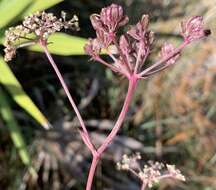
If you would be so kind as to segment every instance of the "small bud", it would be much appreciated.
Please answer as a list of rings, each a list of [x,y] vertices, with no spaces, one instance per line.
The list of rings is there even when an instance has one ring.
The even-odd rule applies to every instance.
[[[143,15],[140,22],[143,30],[147,30],[148,29],[149,21],[149,15]]]
[[[127,55],[130,51],[130,46],[127,39],[126,39],[125,35],[123,35],[120,37],[119,46],[124,55]]]
[[[84,50],[88,55],[92,56],[93,60],[96,56],[97,57],[101,50],[101,47],[97,39],[89,39],[87,44],[84,46]]]
[[[65,20],[66,22],[66,12],[65,11],[61,11],[61,16],[64,22]]]
[[[162,58],[166,59],[167,58],[172,54],[173,54],[175,50],[174,46],[170,43],[167,42],[162,46],[160,54]],[[180,55],[176,55],[174,56],[167,61],[168,64],[174,64],[179,56]]]
[[[5,54],[4,59],[6,62],[11,61],[16,54],[16,48],[12,46],[9,46],[4,49]]]
[[[150,45],[153,41],[153,33],[152,31],[148,31],[149,17],[148,15],[143,15],[140,21],[134,26],[133,26],[129,29],[127,33],[133,38],[137,40],[143,40],[146,44]]]

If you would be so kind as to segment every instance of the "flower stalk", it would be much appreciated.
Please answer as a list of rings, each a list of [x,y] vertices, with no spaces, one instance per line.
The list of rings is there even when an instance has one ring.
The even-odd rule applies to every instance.
[[[92,154],[92,162],[89,171],[86,186],[86,190],[91,190],[94,177],[98,162],[100,161],[102,155],[112,142],[122,126],[129,108],[134,93],[139,80],[147,78],[175,64],[184,48],[192,42],[202,39],[210,34],[210,30],[204,30],[203,17],[199,16],[193,17],[181,23],[182,30],[180,34],[182,35],[183,41],[180,46],[176,48],[171,43],[165,42],[161,49],[159,60],[145,69],[144,65],[150,53],[154,39],[154,33],[148,29],[149,19],[149,15],[143,15],[140,21],[135,25],[130,27],[129,30],[120,36],[118,36],[118,32],[119,28],[124,26],[128,23],[129,19],[124,13],[122,7],[115,4],[113,4],[102,9],[100,14],[95,14],[91,15],[90,19],[97,36],[95,39],[90,39],[84,48],[86,53],[91,56],[91,59],[99,62],[116,73],[126,78],[129,83],[127,92],[122,109],[114,126],[102,144],[97,149],[95,146],[86,127],[83,119],[57,66],[48,50],[48,37],[52,34],[61,30],[70,28],[78,31],[78,19],[75,15],[71,20],[66,20],[66,16],[64,12],[61,18],[57,18],[51,13],[39,12],[25,18],[22,24],[11,28],[6,33],[5,50],[5,60],[9,61],[15,56],[17,48],[29,46],[36,43],[40,45],[44,52],[49,62],[56,74],[79,121],[81,128],[79,131],[83,141]],[[184,179],[180,173],[171,165],[166,165],[169,173],[162,175],[158,175],[161,165],[151,165],[151,167],[146,166],[143,170],[143,172],[137,173],[133,170],[129,168],[128,164],[123,163],[122,169],[131,171],[143,181],[141,190],[145,190],[146,187],[150,187],[156,181],[166,177],[172,177]],[[100,54],[102,50],[106,51],[112,62],[105,61]],[[20,39],[27,40],[18,45]],[[33,33],[34,39],[29,38]],[[148,178],[150,174],[151,179]],[[127,157],[124,158],[128,161]],[[141,158],[139,156],[135,158]]]

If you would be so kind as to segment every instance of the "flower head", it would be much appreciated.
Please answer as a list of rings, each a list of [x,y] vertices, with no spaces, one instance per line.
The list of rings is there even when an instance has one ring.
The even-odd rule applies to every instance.
[[[183,181],[185,181],[185,177],[181,174],[180,170],[176,169],[177,168],[173,165],[165,164],[158,162],[148,161],[143,167],[141,164],[141,157],[140,152],[136,154],[131,156],[123,155],[122,160],[122,161],[117,163],[117,169],[130,172],[140,179],[144,185],[145,183],[150,189],[156,183],[157,183],[163,179],[167,178],[171,178]]]
[[[128,17],[126,16],[124,16],[123,10],[121,6],[115,4],[111,4],[111,5],[102,9],[100,15],[101,20],[104,25],[107,26],[109,32],[114,32],[121,26],[125,25],[128,21]]]
[[[204,28],[203,17],[199,16],[195,16],[187,20],[182,22],[181,25],[181,30],[182,28],[181,34],[183,37],[185,41],[191,42],[198,39],[202,38],[210,34],[210,30],[205,30]]]
[[[92,14],[90,18],[92,25],[93,26],[95,30],[103,30],[104,32],[111,33],[115,33],[119,27],[123,26],[123,25],[127,24],[128,20],[128,16],[124,16],[123,10],[121,6],[114,4],[109,5],[111,6],[106,7],[101,10],[100,14]]]
[[[146,67],[144,66],[145,62],[152,50],[152,46],[154,39],[154,34],[149,28],[149,16],[144,14],[140,20],[134,25],[130,27],[128,31],[119,36],[117,34],[118,28],[124,25],[129,21],[128,17],[124,15],[122,7],[118,5],[113,4],[109,6],[104,8],[103,8],[100,14],[93,14],[90,18],[94,29],[96,30],[96,39],[94,42],[91,38],[85,48],[87,54],[89,54],[93,59],[98,61],[107,66],[115,72],[127,77],[130,80],[132,76],[139,79],[148,77],[160,71],[165,69],[176,62],[181,52],[187,44],[193,41],[198,40],[210,34],[210,30],[204,30],[203,18],[198,16],[192,18],[187,21],[182,22],[182,30],[181,34],[184,39],[183,43],[178,47],[174,47],[171,43],[165,42],[161,49],[159,60],[153,64]],[[112,61],[109,63],[104,60],[100,57],[100,51],[92,51],[97,47],[94,44],[96,40],[99,50],[104,49]],[[92,44],[91,47],[96,47],[89,51],[90,44]],[[115,50],[114,52],[111,52],[110,49]]]
[[[78,20],[77,16],[73,16],[73,18],[69,20],[66,20],[66,16],[65,13],[62,13],[62,17],[58,18],[51,13],[42,12],[38,12],[26,17],[25,17],[21,25],[9,28],[10,29],[5,32],[5,40],[4,44],[6,48],[5,49],[5,61],[9,61],[14,57],[16,53],[16,49],[19,47],[19,43],[24,41],[27,42],[31,41],[35,43],[36,43],[40,40],[47,41],[48,37],[52,34],[59,31],[64,28],[67,29],[71,28],[72,29],[77,30],[79,29],[78,24]]]
[[[97,36],[98,38],[104,46],[105,47],[107,47],[112,43],[116,33],[119,28],[120,27],[124,25],[128,22],[128,17],[124,15],[122,7],[118,5],[114,4],[111,5],[102,9],[100,13],[101,14],[92,14],[90,17],[91,22],[93,27],[96,31]]]

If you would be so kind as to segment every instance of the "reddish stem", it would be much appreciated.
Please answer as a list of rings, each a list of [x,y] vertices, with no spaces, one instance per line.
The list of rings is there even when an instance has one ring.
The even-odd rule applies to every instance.
[[[49,61],[57,75],[66,94],[77,116],[81,126],[83,130],[81,133],[81,136],[84,142],[90,150],[92,153],[93,157],[91,165],[88,176],[88,178],[86,186],[86,190],[91,190],[93,180],[98,162],[100,159],[102,154],[113,140],[114,138],[117,134],[122,125],[126,115],[129,108],[130,103],[138,80],[138,76],[135,74],[129,77],[128,76],[129,81],[129,85],[126,97],[125,98],[124,104],[121,111],[119,116],[112,130],[103,143],[98,149],[95,148],[91,142],[86,128],[83,120],[75,103],[61,74],[58,68],[48,50],[46,45],[47,44],[40,40],[40,44],[44,51]]]
[[[98,154],[101,155],[107,147],[112,141],[116,135],[120,128],[124,120],[129,107],[129,105],[131,101],[134,91],[136,87],[137,81],[138,80],[136,76],[134,75],[129,78],[129,85],[126,97],[120,114],[112,130],[103,143],[98,149]]]
[[[76,114],[81,126],[83,131],[80,131],[81,135],[82,138],[84,142],[90,150],[94,156],[96,150],[90,140],[90,138],[88,134],[88,132],[85,126],[84,122],[78,109],[73,99],[65,82],[57,66],[48,50],[46,44],[46,42],[42,41],[40,41],[40,44],[44,51],[49,61],[49,62],[52,66],[63,88],[74,110]]]
[[[93,158],[89,172],[86,188],[86,190],[91,190],[93,179],[97,165],[98,161],[101,157],[102,154],[113,140],[114,138],[117,134],[122,125],[126,115],[129,108],[130,102],[131,102],[134,91],[135,90],[138,79],[136,75],[134,75],[129,78],[129,85],[126,97],[125,98],[124,104],[122,108],[121,112],[112,130],[103,143],[97,150],[97,154],[93,155]]]
[[[166,57],[158,61],[146,69],[137,75],[140,77],[145,76],[145,74],[148,74],[148,72],[152,71],[152,70],[163,63],[168,61],[172,58],[181,53],[181,52],[185,47],[185,46],[189,44],[187,43],[189,42],[185,41],[177,48],[176,49],[173,53]]]
[[[90,169],[88,175],[87,183],[86,186],[86,190],[91,190],[92,184],[93,184],[93,180],[95,173],[98,162],[100,158],[99,154],[98,156],[93,156],[93,157]]]

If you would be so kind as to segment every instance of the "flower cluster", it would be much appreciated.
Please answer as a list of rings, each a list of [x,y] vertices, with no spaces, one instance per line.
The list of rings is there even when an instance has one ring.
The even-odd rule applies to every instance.
[[[145,165],[142,168],[140,165],[139,160],[141,160],[141,156],[138,152],[137,154],[130,157],[126,155],[123,155],[122,160],[122,161],[117,163],[117,168],[120,170],[129,171],[140,179],[142,183],[143,184],[147,187],[151,188],[155,183],[159,183],[161,179],[170,178],[176,179],[178,180],[185,181],[185,177],[181,174],[180,170],[176,169],[174,165],[165,164],[167,165],[165,165],[162,163],[150,161]]]
[[[195,16],[187,20],[186,20],[181,23],[181,27],[182,29],[181,34],[183,37],[185,41],[191,42],[198,39],[203,38],[203,37],[208,35],[212,33],[211,32],[210,30],[205,30],[204,27],[203,21],[203,17],[199,16]]]
[[[151,51],[151,46],[153,42],[154,38],[154,33],[148,29],[149,21],[149,16],[144,14],[139,22],[136,25],[129,27],[128,31],[127,31],[118,37],[117,33],[119,28],[127,24],[129,20],[124,14],[121,6],[114,4],[102,9],[101,14],[93,14],[91,17],[91,21],[92,25],[96,32],[96,39],[89,39],[89,40],[85,47],[85,52],[90,55],[92,59],[97,61],[107,66],[112,70],[121,74],[129,78],[135,75],[139,78],[145,78],[175,63],[181,52],[184,47],[191,42],[202,38],[210,34],[210,30],[205,30],[202,17],[198,16],[193,17],[186,21],[182,22],[182,30],[181,34],[183,37],[183,41],[182,45],[178,48],[174,47],[175,46],[167,42],[162,46],[160,55],[160,60],[147,68],[143,69],[144,64],[147,58]],[[112,63],[107,62],[100,56],[101,50],[105,50],[112,60]]]
[[[21,40],[34,41],[35,43],[39,40],[41,40],[46,41],[50,35],[54,33],[59,31],[64,28],[67,29],[73,29],[77,30],[79,29],[78,22],[78,17],[74,15],[72,19],[68,20],[66,20],[66,15],[63,11],[61,17],[62,18],[58,18],[51,13],[42,12],[38,12],[36,13],[26,17],[22,23],[22,24],[15,26],[17,27],[12,27],[7,30],[5,34],[5,42],[4,44],[6,48],[5,49],[5,61],[9,61],[15,56],[16,50],[19,45],[17,45]]]

